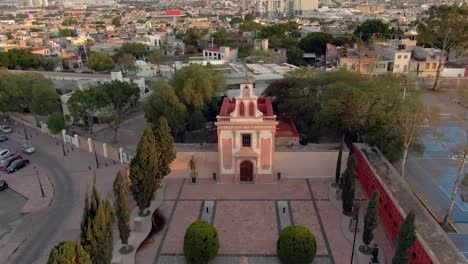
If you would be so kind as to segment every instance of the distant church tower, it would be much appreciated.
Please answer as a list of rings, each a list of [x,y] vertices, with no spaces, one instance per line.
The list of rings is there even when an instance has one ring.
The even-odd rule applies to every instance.
[[[219,174],[218,181],[222,183],[252,182],[255,183],[274,182],[274,176],[273,164],[275,148],[275,137],[277,122],[272,107],[271,98],[257,97],[254,93],[253,88],[253,84],[247,77],[240,86],[240,95],[232,99],[224,98],[220,113],[217,117],[218,147]]]

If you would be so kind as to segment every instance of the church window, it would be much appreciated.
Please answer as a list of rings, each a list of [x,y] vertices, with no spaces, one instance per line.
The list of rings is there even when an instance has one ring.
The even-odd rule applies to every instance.
[[[242,147],[251,147],[251,134],[242,134]]]
[[[250,102],[249,105],[249,116],[253,116],[251,117],[255,116],[255,104],[254,102]]]
[[[241,101],[239,104],[239,116],[245,116],[245,106],[244,102]]]

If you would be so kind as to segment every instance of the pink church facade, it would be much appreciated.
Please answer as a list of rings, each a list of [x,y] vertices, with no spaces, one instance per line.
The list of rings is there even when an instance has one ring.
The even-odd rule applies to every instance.
[[[237,183],[241,182],[254,183],[268,183],[275,182],[274,168],[275,140],[278,124],[277,117],[274,113],[272,105],[271,98],[265,97],[257,97],[253,91],[253,85],[251,81],[247,79],[240,85],[240,92],[238,96],[232,99],[225,98],[216,122],[218,137],[218,155],[219,173],[218,182],[223,183]],[[298,137],[295,127],[291,137]]]

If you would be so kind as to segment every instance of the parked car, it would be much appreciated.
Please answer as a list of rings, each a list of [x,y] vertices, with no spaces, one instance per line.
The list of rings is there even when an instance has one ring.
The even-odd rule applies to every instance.
[[[9,154],[10,154],[10,151],[7,149],[2,149],[4,150],[0,150],[0,160],[4,158]]]
[[[8,185],[6,181],[4,180],[0,180],[0,191],[2,191],[8,188]]]
[[[5,134],[1,133],[3,134],[0,134],[0,142],[4,142],[8,140],[8,138]]]
[[[21,155],[17,154],[9,153],[5,158],[0,161],[0,170],[2,171],[6,169],[7,167],[11,165],[11,163],[15,161],[16,160],[23,159]]]
[[[17,171],[22,168],[28,165],[29,164],[29,160],[23,159],[18,159],[20,160],[16,160],[9,165],[6,170],[7,170],[8,173],[12,173]]]
[[[31,154],[35,152],[36,151],[34,147],[33,146],[26,143],[22,145],[21,148],[23,152],[27,154]]]
[[[1,125],[0,127],[0,131],[4,133],[11,133],[12,131],[11,127],[10,127],[6,125]]]

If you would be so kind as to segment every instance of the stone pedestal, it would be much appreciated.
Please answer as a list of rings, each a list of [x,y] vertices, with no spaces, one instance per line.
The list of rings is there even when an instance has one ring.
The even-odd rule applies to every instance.
[[[143,224],[143,220],[140,216],[134,218],[134,230],[132,231],[138,232],[142,232]]]
[[[336,189],[336,198],[337,200],[341,200],[342,198],[342,189]]]
[[[122,258],[121,256],[117,256],[112,258],[112,262],[110,263],[115,264],[123,264]]]

